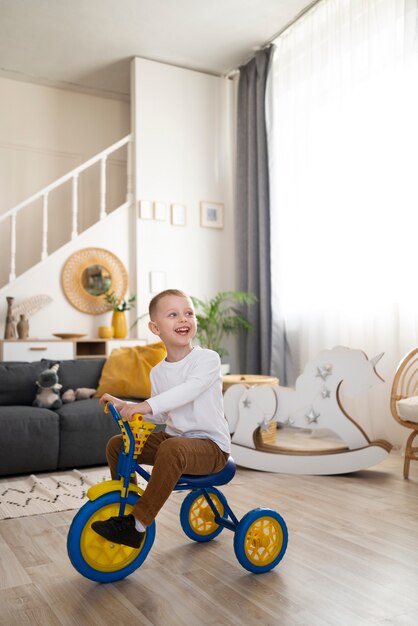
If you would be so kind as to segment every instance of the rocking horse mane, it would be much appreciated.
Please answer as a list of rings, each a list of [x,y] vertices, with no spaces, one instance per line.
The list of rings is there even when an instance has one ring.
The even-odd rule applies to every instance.
[[[376,383],[378,379],[382,380],[375,370],[375,366],[381,355],[370,360],[363,350],[350,348],[342,346],[337,346],[329,350],[323,350],[312,360],[307,363],[302,373],[298,378],[295,385],[295,392],[300,393],[306,393],[308,387],[312,390],[312,379],[316,380],[314,387],[318,389],[325,385],[334,392],[343,382],[345,391],[352,396],[365,390]]]

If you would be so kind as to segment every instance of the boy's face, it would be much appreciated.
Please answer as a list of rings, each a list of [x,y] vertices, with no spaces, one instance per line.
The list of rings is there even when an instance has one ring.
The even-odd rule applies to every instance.
[[[152,319],[149,324],[149,327],[152,332],[160,337],[167,347],[184,346],[190,345],[197,332],[197,326],[195,314],[192,302],[189,298],[172,295],[166,295],[158,303]]]

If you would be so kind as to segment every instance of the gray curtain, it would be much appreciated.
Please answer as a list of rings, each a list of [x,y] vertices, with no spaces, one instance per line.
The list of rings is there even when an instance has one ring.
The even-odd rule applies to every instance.
[[[271,309],[269,187],[267,143],[265,115],[265,91],[272,46],[266,49],[257,52],[249,63],[240,67],[240,74],[238,90],[237,125],[237,156],[236,203],[237,211],[236,215],[238,286],[240,290],[253,292],[258,297],[258,304],[247,307],[246,314],[255,331],[242,337],[239,350],[240,369],[241,373],[269,375],[270,371],[271,353]]]

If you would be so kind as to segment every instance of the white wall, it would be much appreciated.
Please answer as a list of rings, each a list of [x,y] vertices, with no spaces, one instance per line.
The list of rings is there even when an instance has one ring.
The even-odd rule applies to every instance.
[[[17,303],[32,295],[48,293],[55,301],[30,319],[30,337],[49,338],[53,332],[83,332],[93,338],[97,337],[97,326],[108,323],[111,315],[92,316],[81,313],[72,307],[65,298],[60,282],[62,266],[73,251],[86,247],[104,247],[115,253],[127,267],[130,278],[130,293],[137,293],[138,305],[131,317],[145,313],[151,296],[149,280],[151,271],[166,272],[166,285],[179,288],[199,297],[212,297],[217,291],[235,289],[232,147],[233,110],[233,85],[231,81],[195,72],[135,58],[133,62],[132,122],[137,138],[135,155],[136,199],[159,200],[167,204],[180,203],[187,207],[187,223],[185,227],[171,226],[168,215],[165,222],[139,220],[136,205],[111,214],[98,226],[94,226],[9,286],[0,290],[0,330],[4,328],[7,296],[14,296]],[[62,173],[60,154],[79,155],[83,160],[129,132],[124,114],[126,104],[114,101],[104,102],[92,97],[43,87],[0,80],[0,88],[5,89],[6,81],[16,102],[16,116],[10,114],[16,133],[6,133],[6,123],[0,120],[0,147],[9,145],[10,150],[24,139],[24,132],[19,127],[19,112],[31,108],[23,102],[33,95],[38,104],[33,108],[42,119],[43,133],[37,127],[37,117],[25,121],[29,138],[27,144],[50,146],[55,166],[45,168],[26,193],[31,193]],[[224,228],[219,230],[200,227],[199,203],[206,200],[224,203]],[[70,121],[70,109],[77,102],[80,108],[81,130],[57,128],[57,119]],[[132,335],[156,340],[147,332],[145,319]],[[10,171],[10,181],[17,189],[19,185],[19,167]],[[93,116],[97,109],[100,120],[96,126],[92,118],[88,124],[82,114]],[[47,102],[50,109],[56,109],[56,116],[44,115],[42,105]],[[234,369],[235,341],[230,341],[231,362]],[[13,202],[23,199],[16,195]],[[83,114],[81,98],[86,108]],[[104,133],[106,123],[111,127]],[[103,124],[103,134],[98,130]],[[3,164],[8,160],[3,154]]]
[[[115,142],[130,132],[130,104],[125,102],[12,80],[0,78],[0,212],[7,210],[111,144]]]
[[[0,215],[130,132],[130,105],[125,102],[12,80],[0,78]],[[41,202],[25,210],[17,220],[18,245],[17,271],[24,271],[39,260],[41,248]],[[48,248],[53,251],[69,240],[71,229],[71,188],[68,183],[64,190],[51,193],[49,200],[50,228]],[[79,185],[79,197],[80,203],[79,228],[81,232],[97,219],[99,202],[98,167],[94,170],[80,176]],[[126,174],[126,149],[117,152],[109,160],[108,167],[109,175],[113,182],[109,190],[109,207],[114,208],[124,201]],[[0,223],[0,285],[6,283],[9,267],[9,219]]]
[[[46,339],[53,338],[53,333],[85,333],[88,338],[97,338],[99,325],[109,325],[111,321],[111,312],[99,315],[92,315],[83,313],[74,308],[67,299],[61,285],[61,273],[64,265],[69,256],[79,249],[94,247],[104,248],[116,254],[123,264],[128,268],[129,258],[129,207],[125,206],[109,214],[106,218],[87,230],[75,240],[65,245],[61,249],[17,279],[13,284],[0,290],[0,328],[4,330],[6,310],[6,296],[13,296],[17,305],[33,295],[43,294],[50,295],[53,301],[30,318],[30,338]]]
[[[167,287],[178,288],[198,297],[212,297],[218,290],[235,290],[234,241],[233,173],[232,129],[235,125],[233,121],[233,84],[229,80],[152,61],[135,58],[132,65],[133,131],[136,137],[135,163],[136,181],[135,199],[165,202],[168,210],[173,202],[186,206],[187,222],[185,227],[173,226],[168,215],[164,222],[138,219],[136,235],[138,258],[137,290],[140,312],[144,312],[152,294],[150,288],[150,271],[165,272]],[[224,203],[224,228],[219,230],[200,227],[200,201]]]

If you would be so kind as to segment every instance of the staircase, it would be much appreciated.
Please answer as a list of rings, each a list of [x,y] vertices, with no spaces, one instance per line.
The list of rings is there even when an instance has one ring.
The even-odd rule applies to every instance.
[[[19,225],[19,232],[26,231],[25,241],[31,238],[36,242],[37,237],[41,242],[40,249],[34,251],[35,265],[40,263],[50,256],[49,248],[50,238],[50,218],[49,203],[51,192],[70,188],[70,199],[71,227],[67,237],[61,243],[61,247],[70,241],[77,239],[80,234],[80,213],[83,209],[80,203],[79,195],[79,185],[80,175],[99,167],[98,188],[98,212],[95,222],[102,220],[109,214],[108,200],[109,184],[110,183],[107,166],[109,157],[126,145],[127,154],[126,202],[131,203],[133,198],[132,171],[131,165],[132,157],[132,135],[128,135],[74,169],[0,216],[0,232],[5,232],[9,227],[10,237],[10,246],[0,247],[0,268],[8,268],[8,279],[6,271],[0,279],[0,290],[9,285],[19,277],[24,275],[29,268],[19,273],[16,268],[20,265],[19,258],[26,251],[19,247],[17,232],[18,219],[23,218]],[[34,210],[40,202],[42,217],[38,224],[40,232],[31,234],[32,223],[24,220],[24,209]],[[60,212],[54,211],[51,217],[55,222],[64,221],[62,210]]]

